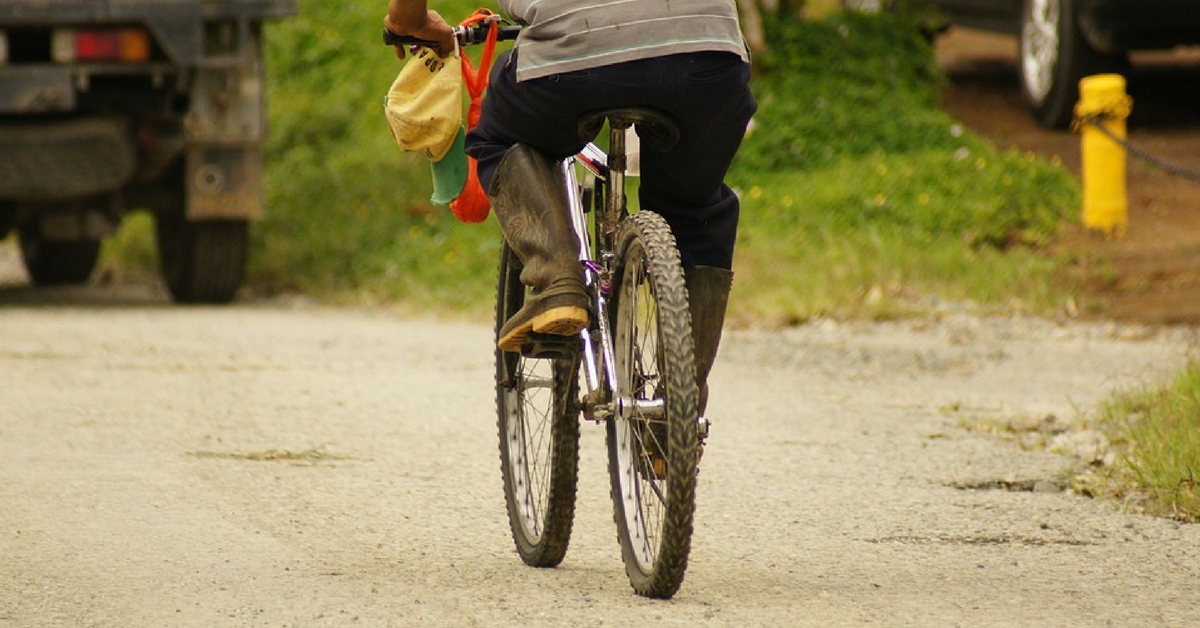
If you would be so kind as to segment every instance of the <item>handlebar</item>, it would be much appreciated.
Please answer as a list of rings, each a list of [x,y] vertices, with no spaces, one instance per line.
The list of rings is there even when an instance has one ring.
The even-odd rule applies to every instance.
[[[453,30],[455,37],[458,41],[459,45],[463,47],[483,43],[486,39],[490,24],[485,23],[468,26],[455,26]],[[391,46],[407,45],[411,44],[437,48],[437,43],[432,41],[419,39],[415,37],[398,35],[385,28],[383,34],[383,44]],[[508,25],[499,27],[498,40],[515,40],[521,31],[521,25]]]

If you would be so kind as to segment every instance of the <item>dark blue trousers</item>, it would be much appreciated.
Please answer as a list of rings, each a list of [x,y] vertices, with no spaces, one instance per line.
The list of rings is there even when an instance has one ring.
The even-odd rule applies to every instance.
[[[515,78],[515,61],[511,51],[498,57],[483,101],[480,122],[466,137],[466,152],[477,160],[481,183],[488,191],[494,170],[508,147],[523,142],[556,161],[578,152],[586,142],[578,133],[578,120],[586,112],[615,107],[650,106],[672,114],[680,126],[680,141],[664,153],[641,142],[640,206],[660,213],[672,228],[685,266],[702,265],[731,269],[739,212],[738,198],[723,180],[757,105],[749,89],[750,68],[735,55],[714,52],[690,53],[630,62],[519,82]]]

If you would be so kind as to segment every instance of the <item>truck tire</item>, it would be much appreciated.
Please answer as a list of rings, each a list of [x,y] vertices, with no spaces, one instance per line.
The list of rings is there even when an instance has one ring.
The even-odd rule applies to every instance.
[[[44,237],[37,226],[37,222],[33,221],[21,226],[19,230],[19,243],[24,264],[33,284],[39,286],[77,284],[86,282],[96,265],[100,250],[100,240],[90,239],[63,241],[49,240]]]
[[[230,220],[190,221],[181,215],[160,213],[155,216],[156,238],[162,276],[174,301],[180,303],[227,303],[233,300],[242,281],[248,243],[248,220]]]

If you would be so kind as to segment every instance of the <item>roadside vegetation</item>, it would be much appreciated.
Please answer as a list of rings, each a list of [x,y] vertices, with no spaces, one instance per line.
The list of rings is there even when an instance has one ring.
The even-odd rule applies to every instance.
[[[993,311],[1056,312],[1072,299],[1072,285],[1056,280],[1067,261],[1046,253],[1060,223],[1078,207],[1078,185],[1065,170],[1036,156],[997,149],[960,125],[937,107],[939,76],[930,47],[914,25],[887,18],[837,13],[817,22],[775,17],[767,21],[771,52],[755,59],[754,89],[761,106],[728,180],[744,199],[731,318],[736,324],[760,326],[790,324],[821,316],[879,318],[902,316],[947,303]],[[471,318],[490,314],[499,231],[492,218],[476,226],[458,223],[445,208],[429,204],[430,174],[424,158],[397,150],[382,115],[383,96],[402,64],[380,40],[382,5],[372,0],[331,3],[301,0],[302,15],[267,27],[270,136],[266,179],[267,217],[254,227],[247,286],[256,294],[300,293],[328,302],[380,303]],[[150,220],[131,220],[105,250],[105,265],[125,274],[154,266]],[[446,16],[465,15],[480,3],[449,0],[439,5]]]
[[[1000,150],[965,129],[940,109],[937,100],[941,76],[933,64],[931,48],[914,24],[862,15],[836,14],[823,21],[775,20],[767,23],[772,52],[756,59],[755,92],[761,107],[729,179],[742,193],[744,209],[738,256],[734,318],[749,323],[791,323],[819,316],[874,318],[898,316],[950,302],[992,309],[1055,311],[1071,296],[1052,281],[1061,261],[1045,252],[1061,223],[1078,206],[1078,186],[1064,169],[1033,155]]]
[[[744,199],[730,321],[743,326],[782,326],[821,317],[880,319],[963,307],[986,313],[1056,314],[1075,307],[1069,257],[1051,252],[1060,227],[1075,216],[1079,203],[1078,184],[1066,170],[1037,156],[991,146],[938,108],[939,75],[929,45],[916,26],[896,18],[836,13],[817,22],[767,16],[768,53],[755,58],[754,90],[761,106],[728,180]],[[256,294],[299,293],[325,302],[384,304],[405,309],[488,321],[491,315],[499,231],[492,218],[478,226],[458,223],[447,209],[429,204],[430,176],[424,158],[397,151],[383,118],[382,99],[401,64],[379,40],[384,5],[374,0],[335,3],[301,0],[302,16],[269,26],[267,44],[270,91],[266,220],[255,226],[247,285]],[[1195,520],[1198,512],[1196,485],[1200,367],[1193,366],[1170,390],[1114,401],[1106,422],[1130,453],[1113,467],[1107,494],[1147,494],[1168,513]],[[105,263],[126,272],[154,264],[149,220],[132,220],[105,248]],[[438,5],[448,18],[467,15],[479,2],[447,0]]]
[[[1200,524],[1200,363],[1194,360],[1167,385],[1127,391],[1118,394],[1102,406],[1095,419],[1095,427],[1108,438],[1114,459],[1108,464],[1099,466],[1076,478],[1075,487],[1086,493],[1115,499],[1132,509]]]
[[[1077,185],[1066,171],[1033,155],[1001,150],[978,138],[937,107],[939,77],[929,45],[913,25],[871,16],[836,14],[819,22],[779,18],[768,21],[771,52],[755,59],[754,89],[761,106],[729,179],[744,201],[731,320],[744,325],[789,324],[821,316],[872,318],[903,316],[941,302],[1044,313],[1058,310],[1072,295],[1053,279],[1063,262],[1045,251],[1061,220],[1077,208]],[[429,204],[430,176],[423,158],[397,151],[382,115],[382,97],[401,65],[380,41],[382,5],[370,0],[336,3],[301,0],[302,16],[269,26],[267,44],[270,90],[266,220],[255,225],[247,283],[256,294],[301,293],[326,301],[395,304],[407,308],[476,317],[490,314],[499,231],[493,219],[478,225],[459,224],[445,208]],[[131,221],[145,237],[121,235],[115,256],[147,264],[148,226]],[[465,15],[478,3],[450,0],[440,5],[447,16]]]

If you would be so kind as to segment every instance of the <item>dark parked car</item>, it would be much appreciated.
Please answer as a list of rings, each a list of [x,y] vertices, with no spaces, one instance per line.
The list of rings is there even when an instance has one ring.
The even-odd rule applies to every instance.
[[[1166,49],[1182,45],[1200,44],[1200,5],[1194,0],[844,0],[845,7],[863,10],[929,10],[949,24],[1011,34],[1019,38],[1021,85],[1026,102],[1039,123],[1053,127],[1066,127],[1071,120],[1081,78],[1092,74],[1121,70],[1126,63],[1128,53],[1135,50]]]

